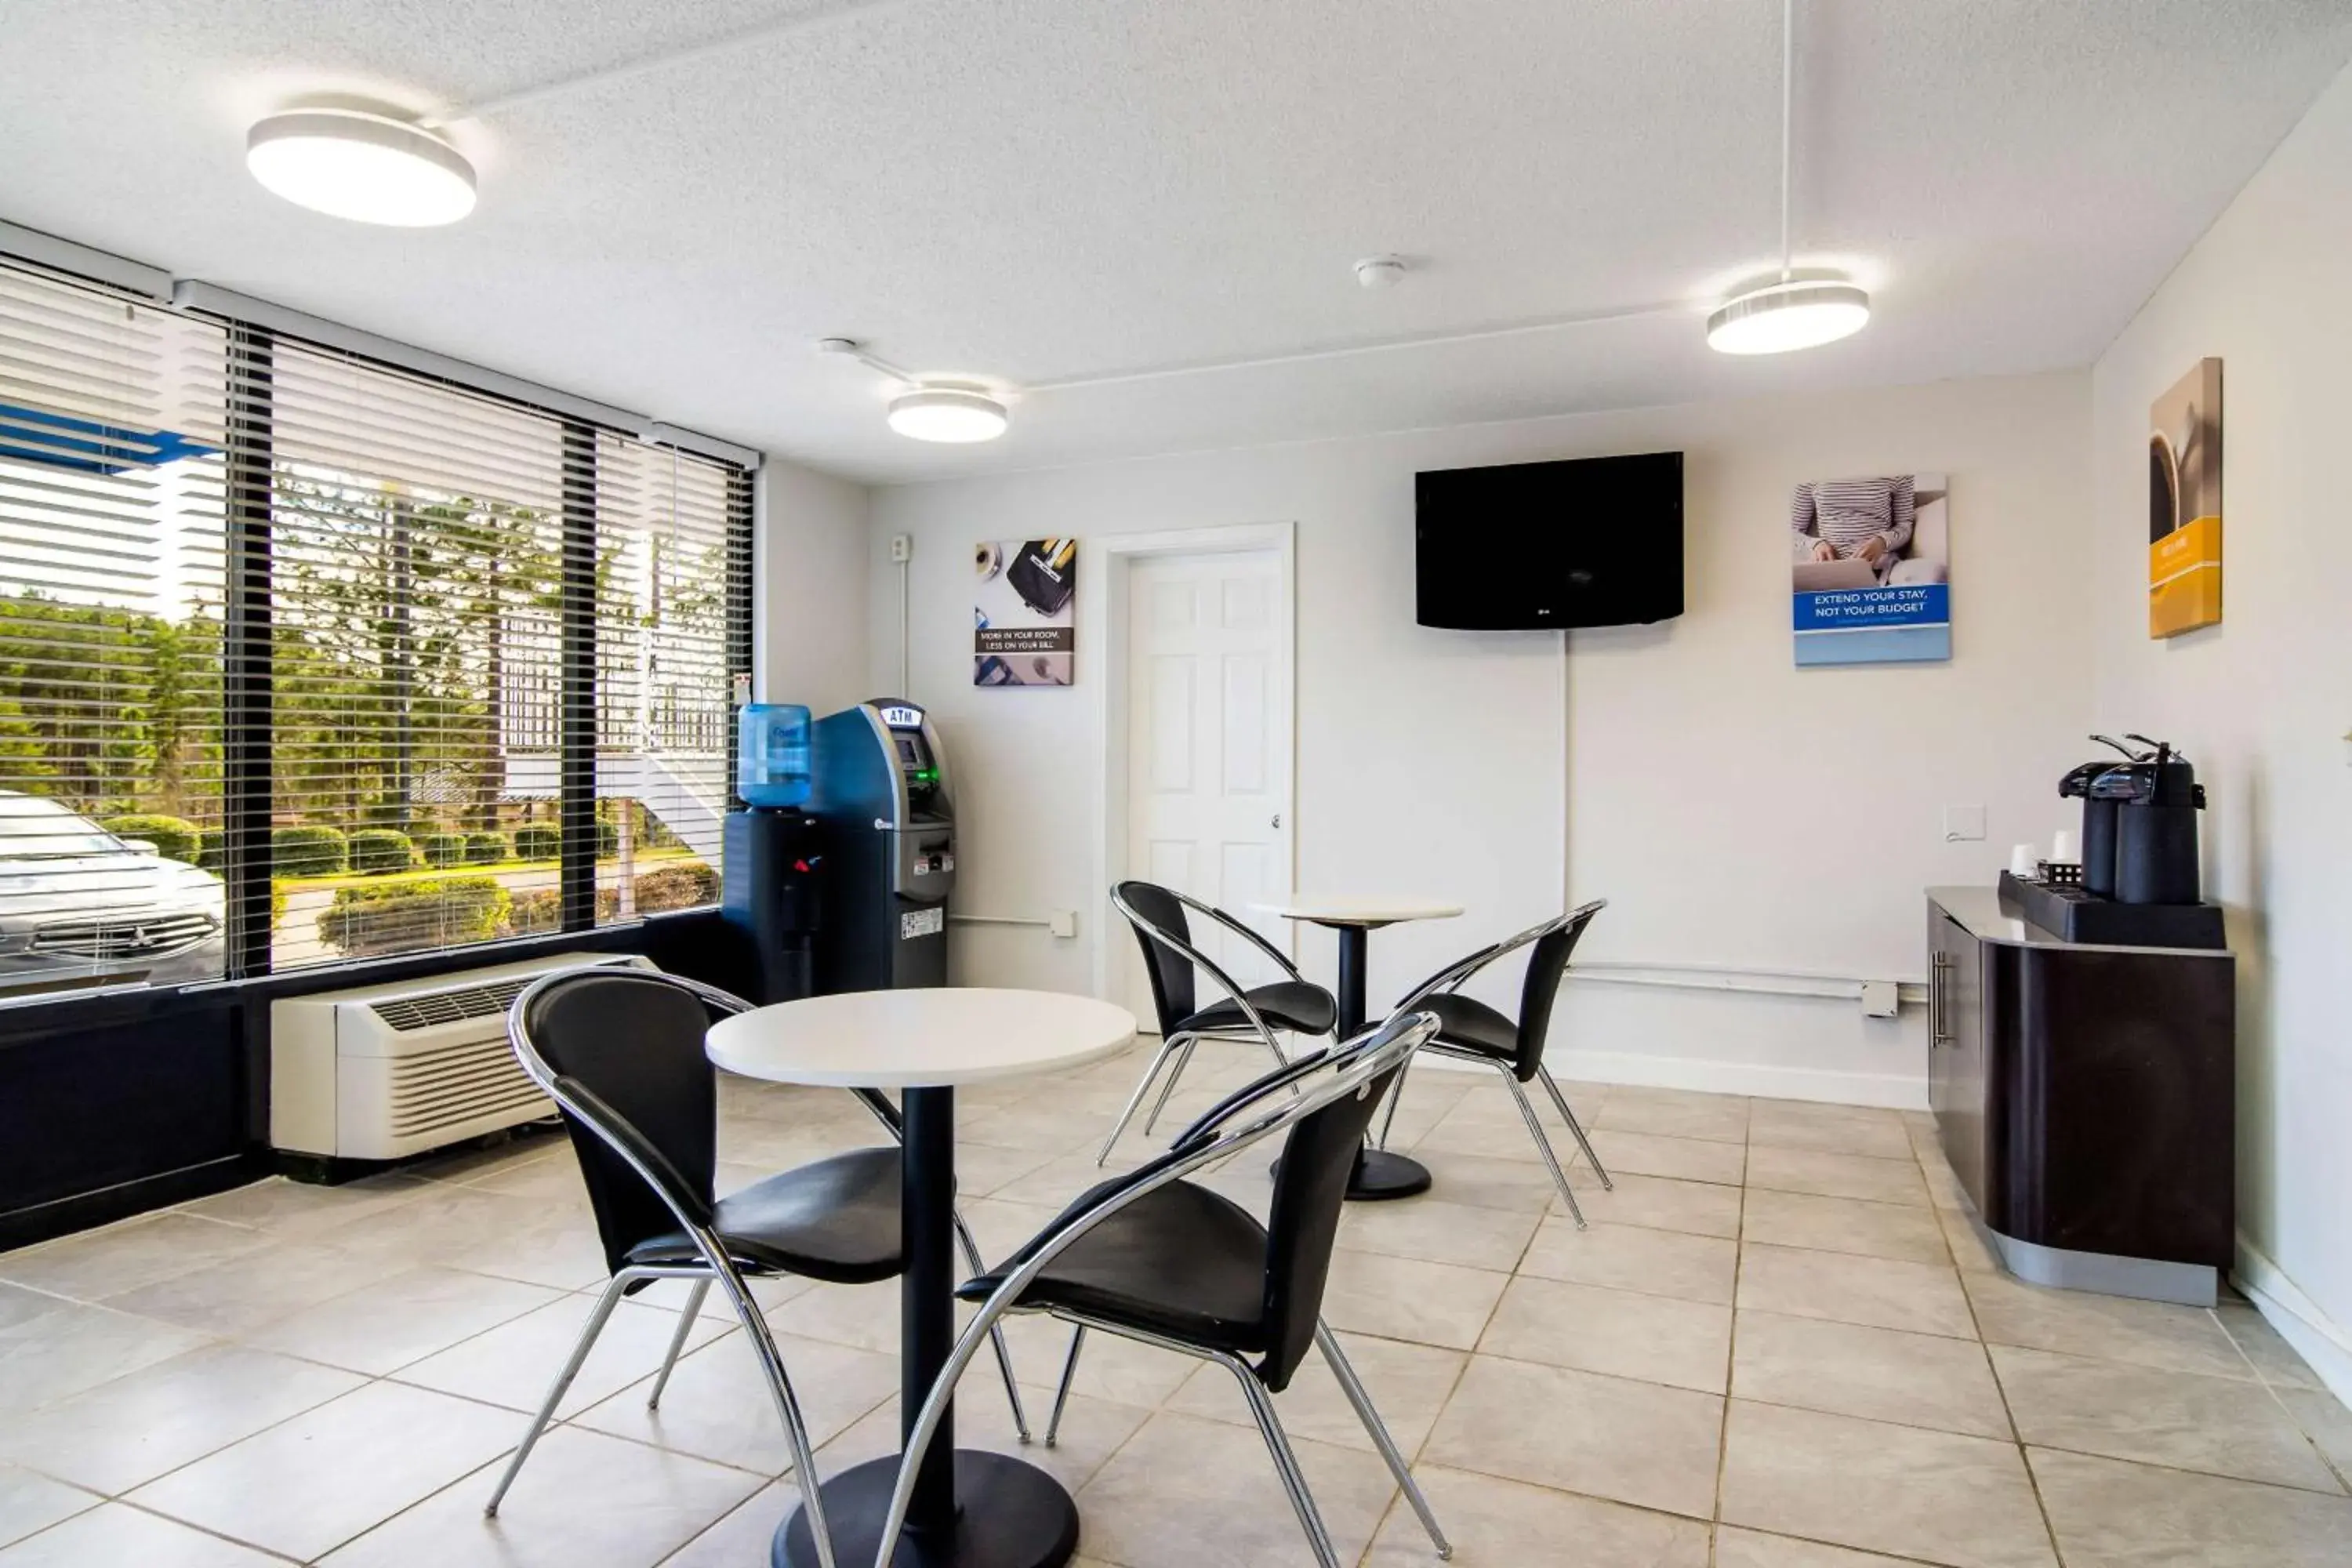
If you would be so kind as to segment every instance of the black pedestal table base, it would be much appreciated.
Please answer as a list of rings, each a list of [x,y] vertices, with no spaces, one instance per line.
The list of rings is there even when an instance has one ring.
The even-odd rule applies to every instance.
[[[960,1450],[954,1455],[955,1517],[951,1531],[903,1531],[892,1561],[893,1568],[1060,1568],[1076,1554],[1079,1516],[1070,1494],[1048,1474],[1015,1458],[981,1450]],[[837,1568],[870,1568],[877,1559],[880,1532],[898,1471],[897,1455],[855,1467],[824,1484],[823,1492]],[[804,1510],[796,1509],[774,1536],[771,1568],[819,1568]]]
[[[1415,1160],[1382,1150],[1366,1149],[1360,1153],[1345,1196],[1352,1201],[1387,1201],[1417,1195],[1430,1189],[1433,1177],[1427,1167]]]

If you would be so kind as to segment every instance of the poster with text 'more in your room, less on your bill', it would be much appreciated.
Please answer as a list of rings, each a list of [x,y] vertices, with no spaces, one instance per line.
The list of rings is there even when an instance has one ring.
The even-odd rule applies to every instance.
[[[1940,472],[1864,476],[1801,483],[1793,492],[1790,517],[1795,664],[1799,667],[1948,660],[1951,656],[1948,502],[1947,479]]]
[[[1074,679],[1074,610],[1077,547],[1074,538],[982,542],[974,545],[975,587],[974,684],[980,686],[1071,686]]]

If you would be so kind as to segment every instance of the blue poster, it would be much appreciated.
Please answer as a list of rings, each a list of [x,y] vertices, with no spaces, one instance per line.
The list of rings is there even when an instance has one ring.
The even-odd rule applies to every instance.
[[[1794,649],[1798,666],[1948,660],[1951,656],[1948,514],[1946,479],[1941,473],[1860,477],[1801,484],[1793,493],[1790,515]]]

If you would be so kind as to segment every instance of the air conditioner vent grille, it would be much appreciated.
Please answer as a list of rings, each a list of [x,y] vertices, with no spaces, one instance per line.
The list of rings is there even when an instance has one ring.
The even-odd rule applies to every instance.
[[[541,976],[526,975],[479,985],[393,998],[371,1004],[371,1010],[394,1031],[406,1032],[476,1018],[491,1017],[504,1014],[518,995]]]
[[[457,1044],[397,1059],[392,1066],[389,1112],[393,1136],[405,1140],[501,1112],[539,1105],[551,1114],[554,1108],[522,1071],[504,1037],[499,1037]]]

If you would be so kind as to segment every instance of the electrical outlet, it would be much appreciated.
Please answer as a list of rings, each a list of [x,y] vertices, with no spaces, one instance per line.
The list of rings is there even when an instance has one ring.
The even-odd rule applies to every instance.
[[[911,560],[911,536],[904,533],[893,535],[889,542],[889,561],[894,563],[906,563]]]
[[[1077,912],[1073,910],[1056,910],[1049,911],[1049,927],[1052,936],[1065,939],[1075,938],[1077,933]]]
[[[1986,808],[1979,805],[1947,805],[1944,809],[1944,837],[1946,842],[1981,841],[1986,837]]]

